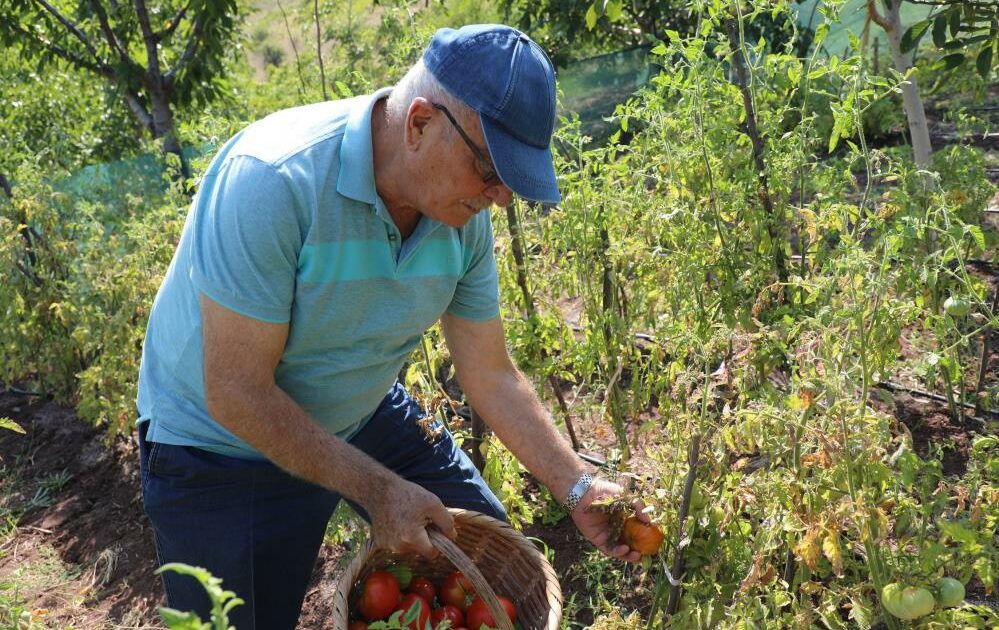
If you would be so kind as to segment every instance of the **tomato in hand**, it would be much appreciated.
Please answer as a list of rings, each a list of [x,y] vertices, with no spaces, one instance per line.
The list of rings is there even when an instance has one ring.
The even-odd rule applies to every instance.
[[[482,598],[476,597],[469,606],[466,612],[466,623],[469,628],[478,629],[483,625],[492,628],[498,627],[493,617],[489,612],[485,602]],[[502,596],[497,597],[511,621],[515,622],[517,618],[516,608],[511,600]]]
[[[393,575],[385,571],[374,571],[363,582],[362,589],[358,603],[358,608],[362,617],[369,621],[379,620],[388,617],[395,608],[399,601],[400,593],[399,583]]]
[[[455,629],[461,627],[464,622],[464,616],[461,610],[455,606],[446,603],[445,605],[432,611],[431,614],[431,624],[433,628],[437,628],[444,619],[450,620],[451,628]]]
[[[410,593],[405,595],[395,610],[403,612],[400,621],[402,627],[411,630],[425,630],[429,622],[431,611],[430,604],[420,595],[414,593]]]
[[[467,608],[471,600],[475,595],[475,591],[467,577],[459,571],[455,571],[448,575],[443,582],[440,591],[440,598],[444,604],[449,604],[464,612]]]
[[[656,525],[644,523],[633,516],[629,516],[625,522],[619,541],[644,555],[652,555],[658,552],[662,544],[664,537],[662,532]]]
[[[436,589],[431,581],[425,577],[417,577],[412,579],[408,589],[407,588],[407,593],[414,593],[424,598],[428,603],[432,604],[436,595]]]

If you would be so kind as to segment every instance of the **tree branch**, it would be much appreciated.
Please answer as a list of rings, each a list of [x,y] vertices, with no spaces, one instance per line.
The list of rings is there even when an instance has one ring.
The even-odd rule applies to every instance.
[[[147,8],[144,0],[134,0],[134,5],[145,45],[147,53],[147,64],[148,72],[151,77],[160,77],[160,73],[158,53],[158,42],[155,34],[152,29]]]
[[[152,116],[146,109],[137,95],[125,89],[124,96],[127,104],[139,120],[143,124],[152,135],[154,129]]]
[[[64,16],[50,4],[44,0],[34,0],[40,5],[49,13],[54,17],[68,30],[78,39],[82,42],[84,46],[97,61],[101,60],[96,49],[84,33],[79,29],[77,25]]]
[[[110,25],[107,14],[99,0],[90,0],[90,3],[98,17],[98,20],[105,39],[114,51],[116,51],[119,57],[124,63],[128,64],[130,60],[119,43],[118,39]]]
[[[879,14],[875,5],[875,0],[868,0],[867,7],[868,14],[871,20],[878,24],[881,28],[887,32],[891,31],[893,28],[891,24],[884,17]],[[892,2],[896,0],[888,0]]]
[[[187,4],[178,12],[174,18],[169,21],[167,27],[158,33],[155,34],[158,40],[161,41],[170,37],[176,29],[179,24],[184,18],[191,4],[189,0]]]
[[[976,8],[997,10],[999,7],[993,2],[977,2],[973,0],[904,0],[911,4],[930,6],[943,6],[947,7],[957,5],[964,6],[968,6]]]
[[[116,79],[112,69],[102,62],[99,61],[95,62],[89,61],[47,40],[39,38],[36,33],[27,30],[22,27],[16,22],[7,22],[16,31],[20,33],[35,44],[49,51],[68,62],[80,68],[92,71],[105,77],[112,80]]]
[[[182,68],[190,62],[194,57],[203,36],[205,17],[202,13],[195,22],[191,34],[191,39],[181,56],[171,69],[166,73],[165,78],[169,81],[173,81]]]

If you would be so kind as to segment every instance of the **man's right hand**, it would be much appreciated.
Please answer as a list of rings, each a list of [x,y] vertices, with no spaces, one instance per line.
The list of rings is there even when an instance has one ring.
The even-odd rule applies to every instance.
[[[437,496],[418,485],[398,477],[380,496],[364,503],[371,521],[372,536],[375,547],[397,553],[416,553],[433,560],[440,552],[431,544],[426,528],[432,524],[449,538],[454,539],[457,534],[452,516]]]

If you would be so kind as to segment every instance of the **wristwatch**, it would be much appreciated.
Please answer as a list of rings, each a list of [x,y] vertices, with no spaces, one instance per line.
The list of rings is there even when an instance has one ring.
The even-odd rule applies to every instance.
[[[564,505],[568,512],[572,513],[582,498],[593,483],[595,479],[593,475],[587,472],[580,477],[570,490],[566,499]]]

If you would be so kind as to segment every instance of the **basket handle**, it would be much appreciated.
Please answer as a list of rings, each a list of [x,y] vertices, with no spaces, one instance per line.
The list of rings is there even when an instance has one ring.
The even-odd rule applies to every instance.
[[[477,594],[481,596],[494,620],[498,625],[498,630],[514,630],[514,626],[490,585],[474,563],[461,549],[434,526],[429,526],[428,533],[431,543],[467,577],[475,589]]]

